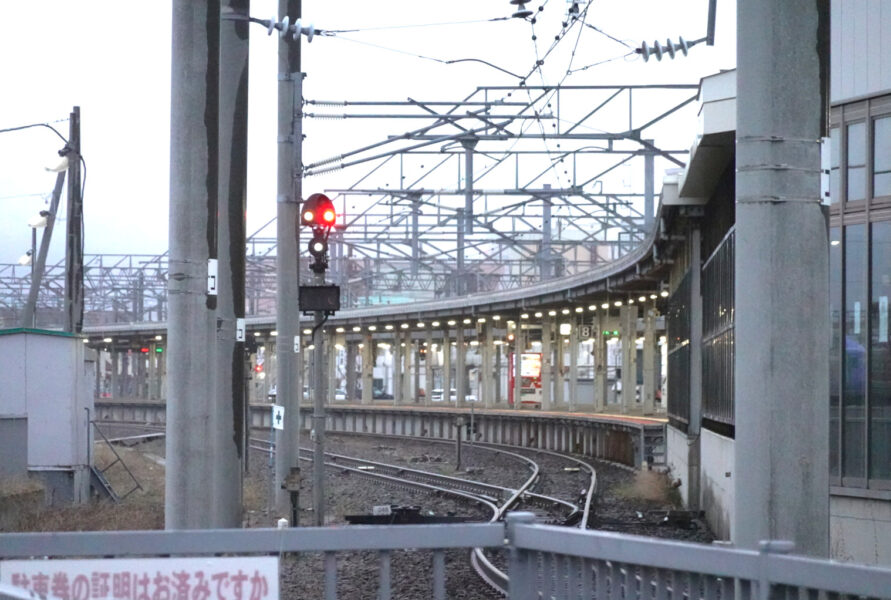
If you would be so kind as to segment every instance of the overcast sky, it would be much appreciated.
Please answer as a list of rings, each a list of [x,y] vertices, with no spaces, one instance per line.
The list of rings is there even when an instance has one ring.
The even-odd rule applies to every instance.
[[[169,177],[170,49],[171,11],[170,1],[137,2],[128,0],[31,0],[0,3],[0,129],[32,123],[50,123],[68,137],[67,117],[73,105],[81,106],[83,154],[88,168],[85,195],[86,252],[91,253],[161,253],[167,249]],[[538,41],[531,40],[533,26],[520,20],[488,21],[516,10],[507,0],[453,0],[447,3],[417,0],[303,0],[304,20],[328,30],[361,29],[304,43],[305,98],[347,100],[456,100],[466,96],[479,85],[516,85],[516,78],[479,63],[442,64],[439,60],[481,58],[513,73],[526,73],[560,30],[567,8],[565,0],[529,2],[530,10],[544,6],[534,27]],[[708,0],[593,0],[585,21],[603,32],[587,27],[572,31],[529,84],[581,84],[697,83],[701,77],[735,66],[735,1],[718,0],[716,46],[695,46],[687,57],[644,63],[639,56],[620,58],[643,41],[705,37]],[[56,176],[43,170],[57,162],[61,141],[51,131],[39,128],[0,134],[0,263],[13,263],[30,245],[29,218],[45,207]],[[252,28],[249,134],[248,231],[253,232],[275,214],[276,72],[277,40],[258,25]],[[366,123],[307,120],[304,163],[312,162],[417,126],[404,121]],[[305,194],[333,187],[345,187],[362,176],[368,166],[306,181]],[[689,147],[695,133],[695,108],[690,107],[687,126],[678,129],[676,147]],[[252,0],[251,15],[266,19],[276,13],[277,0]],[[56,234],[53,255],[61,254],[61,236]],[[608,59],[617,59],[585,70],[581,68]],[[424,27],[395,26],[458,23]]]

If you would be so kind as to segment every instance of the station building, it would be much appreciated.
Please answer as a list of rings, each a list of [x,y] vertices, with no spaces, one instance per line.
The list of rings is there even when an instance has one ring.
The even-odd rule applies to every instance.
[[[829,471],[830,557],[867,564],[891,565],[891,333],[888,304],[891,293],[891,60],[891,6],[866,0],[831,1],[831,101],[828,143],[824,142],[825,206],[830,244],[830,283],[828,307],[831,320],[829,398],[814,398],[813,402],[830,402],[829,432],[811,432],[828,436]],[[732,540],[734,505],[746,500],[734,496],[734,376],[734,284],[735,164],[736,72],[728,71],[702,79],[700,91],[700,125],[686,169],[668,173],[663,186],[663,226],[673,234],[682,233],[687,241],[673,247],[668,314],[668,461],[690,508],[702,508],[718,536]]]

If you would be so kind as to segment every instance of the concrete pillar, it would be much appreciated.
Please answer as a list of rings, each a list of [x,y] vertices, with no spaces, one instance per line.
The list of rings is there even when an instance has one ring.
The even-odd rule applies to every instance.
[[[338,379],[337,374],[337,365],[340,353],[340,349],[336,347],[342,344],[342,336],[333,332],[333,330],[329,330],[328,338],[330,341],[325,345],[326,375],[328,380],[327,387],[327,402],[329,406],[334,405]]]
[[[397,330],[393,337],[391,349],[392,361],[392,386],[393,404],[397,405],[401,404],[403,400],[402,396],[403,392],[402,379],[402,357],[403,349],[401,346],[401,336]]]
[[[572,412],[577,411],[578,377],[579,334],[579,318],[572,318],[572,328],[570,333],[568,349],[570,362],[569,367],[569,387],[568,410]]]
[[[159,356],[158,370],[159,386],[159,399],[166,402],[166,387],[167,359],[166,346],[164,351]]]
[[[542,388],[542,395],[541,410],[552,410],[552,382],[553,354],[551,341],[553,325],[553,319],[545,312],[542,317],[541,326],[542,362],[541,382]]]
[[[214,493],[214,482],[225,459],[212,452],[214,413],[218,403],[213,395],[216,296],[207,294],[208,258],[215,257],[215,236],[218,164],[218,85],[220,14],[220,3],[197,3],[178,0],[172,3],[172,58],[171,111],[168,312],[168,353],[172,356],[170,365],[171,393],[167,407],[166,450],[165,529],[205,529],[224,526],[208,495]]]
[[[795,0],[787,1],[751,0],[737,3],[737,80],[744,83],[737,86],[735,313],[735,493],[737,501],[732,536],[737,547],[752,549],[765,539],[794,541],[796,553],[824,557],[829,553],[828,455],[829,387],[828,235],[820,194],[820,138],[827,135],[825,116],[828,108],[829,0]]]
[[[608,328],[609,317],[608,313],[608,309],[603,309],[598,316],[595,334],[594,351],[595,372],[594,383],[594,412],[600,412],[605,411],[607,407],[608,372],[607,367],[607,342],[608,336],[604,333]]]
[[[149,346],[149,352],[147,357],[148,361],[148,394],[147,396],[149,400],[157,400],[156,385],[156,353],[155,351],[156,345],[153,341]]]
[[[637,316],[638,310],[637,305],[622,305],[620,309],[620,333],[622,364],[622,373],[621,377],[622,389],[621,412],[625,414],[633,410],[636,405],[636,332]]]
[[[357,399],[356,395],[357,387],[357,370],[358,342],[347,342],[346,345],[346,401],[349,403],[355,403]]]
[[[521,405],[521,357],[522,353],[525,348],[525,331],[522,327],[522,320],[517,320],[514,332],[513,355],[513,391],[512,395],[514,403],[512,408],[519,409]]]
[[[566,337],[560,333],[560,324],[566,322],[565,316],[563,319],[555,319],[554,331],[555,339],[554,349],[555,353],[554,384],[554,394],[553,405],[557,410],[565,410],[565,359],[567,347],[566,341]]]
[[[455,367],[456,375],[456,405],[459,407],[466,407],[465,398],[467,384],[466,379],[466,350],[464,342],[465,334],[465,323],[459,321],[456,337],[456,363]]]
[[[121,397],[132,397],[133,394],[130,359],[130,352],[128,351],[121,354]]]
[[[493,332],[493,324],[487,320],[483,325],[483,338],[480,342],[481,356],[481,396],[480,400],[485,408],[490,408],[494,403],[493,359],[495,350]]]
[[[403,362],[402,380],[403,384],[403,403],[411,404],[415,402],[415,395],[412,388],[412,367],[413,357],[415,354],[411,334],[408,330],[403,333],[403,342],[404,344],[402,356]]]
[[[426,350],[424,364],[425,383],[424,386],[425,390],[424,405],[429,406],[431,402],[432,391],[434,388],[433,365],[434,361],[434,346],[432,329],[428,328],[425,333]]]
[[[120,397],[119,382],[119,370],[120,354],[116,349],[112,348],[109,354],[110,358],[110,394],[111,400],[118,400]]]
[[[493,345],[494,351],[494,364],[493,369],[494,391],[494,397],[493,395],[494,404],[499,406],[503,404],[502,377],[502,362],[504,345],[501,343]]]
[[[445,406],[449,406],[450,398],[450,390],[453,386],[453,380],[451,372],[452,368],[452,362],[451,358],[452,348],[450,334],[450,330],[446,327],[443,331],[443,349],[442,347],[443,357],[441,383],[443,391],[443,401]]]
[[[644,337],[642,357],[643,365],[643,389],[642,393],[643,413],[648,415],[655,413],[656,367],[656,337],[655,333],[656,311],[654,306],[644,306]]]
[[[361,380],[362,390],[361,403],[364,405],[370,405],[373,400],[373,369],[375,361],[375,351],[372,333],[368,332],[363,335],[362,362],[362,373]]]

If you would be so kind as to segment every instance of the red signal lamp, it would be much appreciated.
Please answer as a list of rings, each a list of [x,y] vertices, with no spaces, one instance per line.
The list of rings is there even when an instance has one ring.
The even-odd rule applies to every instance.
[[[263,366],[262,364],[258,364],[254,367],[254,371],[258,373],[264,372],[263,371]]]
[[[304,203],[303,209],[301,215],[301,224],[305,226],[330,228],[335,225],[336,219],[336,210],[333,203],[330,198],[323,194],[319,193],[310,195]]]
[[[149,353],[149,348],[147,347],[141,347],[140,350],[141,353],[145,354]]]

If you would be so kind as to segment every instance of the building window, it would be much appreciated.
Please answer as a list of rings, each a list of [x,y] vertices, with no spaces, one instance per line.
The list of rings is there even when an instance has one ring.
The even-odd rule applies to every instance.
[[[865,450],[866,428],[865,418],[867,321],[866,300],[867,250],[865,225],[851,225],[845,228],[844,257],[845,310],[843,359],[843,409],[842,432],[844,453],[842,475],[845,480],[865,478]]]
[[[841,142],[840,129],[834,126],[830,131],[831,166],[830,173],[830,204],[834,204],[838,203],[841,197],[841,179],[839,170],[841,161],[840,159],[841,153]]]
[[[870,329],[869,354],[869,389],[868,400],[870,421],[869,426],[869,475],[871,480],[882,480],[891,484],[891,340],[891,326],[889,322],[889,298],[891,294],[891,221],[872,223],[871,250]]]
[[[865,169],[866,161],[865,156],[866,152],[865,137],[866,128],[864,122],[847,125],[847,153],[846,158],[847,170],[846,174],[847,178],[847,202],[864,200],[866,196],[865,187]]]
[[[891,361],[889,300],[891,296],[891,94],[832,107],[829,133],[832,145],[830,169],[830,244],[829,305],[831,324],[830,354],[829,433],[830,478],[832,485],[853,488],[891,490]]]
[[[841,319],[842,296],[841,261],[842,253],[840,228],[834,226],[830,231],[829,279],[830,285],[830,321],[831,329],[830,352],[830,430],[829,441],[830,463],[830,475],[834,484],[840,483],[839,452],[839,446],[841,431],[840,424],[841,372]]]
[[[874,119],[873,147],[873,197],[891,196],[891,116]]]

